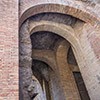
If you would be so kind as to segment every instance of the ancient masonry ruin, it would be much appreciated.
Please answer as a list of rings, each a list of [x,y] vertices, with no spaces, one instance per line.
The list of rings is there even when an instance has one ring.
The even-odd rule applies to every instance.
[[[0,0],[0,100],[100,100],[100,0]]]

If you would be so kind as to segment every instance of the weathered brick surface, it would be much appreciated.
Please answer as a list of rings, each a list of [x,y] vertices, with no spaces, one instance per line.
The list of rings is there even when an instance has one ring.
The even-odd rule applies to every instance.
[[[99,96],[100,90],[100,41],[100,1],[98,0],[48,0],[20,0],[20,11],[19,10],[18,8],[19,2],[18,0],[0,0],[0,100],[18,100],[18,83],[18,56],[19,58],[18,51],[18,13],[20,12],[20,22],[22,23],[24,20],[33,15],[44,12],[53,12],[66,14],[71,15],[82,20],[87,24],[83,23],[81,27],[80,24],[78,27],[74,26],[75,33],[71,27],[71,29],[65,26],[65,25],[49,22],[41,22],[34,26],[40,26],[36,30],[31,31],[34,32],[37,30],[39,31],[43,30],[56,32],[59,35],[64,37],[70,42],[73,47],[74,52],[82,74],[84,80],[90,96],[92,100],[99,100],[100,98],[100,94]],[[22,45],[23,51],[20,52],[24,55],[26,53],[26,56],[22,57],[22,61],[24,62],[23,57],[26,57],[25,59],[27,62],[27,56],[28,54],[29,56],[28,60],[31,60],[30,55],[30,51],[31,53],[30,47],[29,52],[25,51],[24,52],[25,48],[24,49]],[[24,43],[25,41],[28,44],[23,46],[29,47],[29,46],[28,43],[29,43],[31,47],[30,40],[29,36],[28,34],[28,38],[29,40],[24,41],[25,37],[23,39]],[[65,31],[65,29],[70,30],[70,35],[68,31]],[[23,66],[25,65],[25,62],[24,64],[23,62]],[[30,65],[32,64],[28,63],[26,63]],[[33,26],[30,29],[32,30]],[[56,26],[55,27],[55,28],[52,27]],[[88,24],[90,23],[91,25]],[[46,24],[44,25],[41,24]]]
[[[15,0],[0,0],[0,100],[18,100],[18,0],[14,1]]]
[[[89,24],[83,24],[83,27],[82,25],[78,25],[77,29],[76,27],[75,30],[77,34],[78,32],[77,36],[80,42],[81,48],[83,50],[82,57],[83,55],[83,60],[81,59],[79,59],[78,63],[80,67],[80,70],[82,74],[84,80],[89,94],[91,99],[92,100],[99,100],[100,98],[99,92],[100,92],[99,78],[100,76],[100,62],[99,58],[100,54],[99,49],[99,41],[100,43],[99,37],[100,39],[99,34],[99,29],[97,29]],[[77,59],[77,54],[76,57]]]
[[[99,20],[100,22],[100,6],[97,2],[99,1],[97,0],[95,0],[95,3],[94,0],[48,0],[50,1],[46,0],[20,0],[20,15],[21,19],[20,21],[21,23],[30,16],[34,15],[38,13],[47,12],[56,12],[68,14],[76,17],[86,22],[92,23],[93,25],[96,24],[100,24],[98,21]],[[85,2],[86,1],[88,2]]]

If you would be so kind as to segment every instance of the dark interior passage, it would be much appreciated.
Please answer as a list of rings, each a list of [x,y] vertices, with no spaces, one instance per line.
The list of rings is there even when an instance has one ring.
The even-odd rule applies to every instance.
[[[87,90],[82,77],[80,72],[74,72],[73,75],[74,73],[75,80],[80,94],[81,100],[90,100]]]

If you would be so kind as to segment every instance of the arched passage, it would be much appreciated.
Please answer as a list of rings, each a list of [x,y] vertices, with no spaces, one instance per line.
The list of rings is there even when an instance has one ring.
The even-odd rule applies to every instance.
[[[34,35],[35,32],[42,31],[47,31],[52,32],[64,38],[68,41],[69,41],[69,44],[70,42],[73,49],[74,49],[76,54],[77,54],[79,55],[75,58],[80,58],[76,60],[82,60],[83,62],[84,59],[82,49],[78,40],[76,36],[75,37],[75,32],[74,31],[71,27],[66,25],[60,24],[54,22],[46,21],[38,21],[40,22],[35,22],[31,24],[33,25],[30,25],[29,32],[30,30],[30,34],[31,36],[33,32]],[[85,66],[83,64],[80,66]],[[81,61],[77,62],[80,63],[80,62]]]
[[[87,50],[85,53],[83,49],[84,47],[85,49],[85,45],[80,44],[79,38],[76,38],[75,35],[73,36],[70,38],[71,34],[68,34],[67,37],[65,32],[65,37],[63,33],[59,33],[59,34],[68,40],[72,45],[75,55],[79,65],[81,71],[85,82],[91,98],[93,98],[98,97],[99,99],[99,93],[98,95],[99,92],[95,94],[95,96],[91,94],[94,94],[94,90],[95,91],[99,90],[100,86],[99,85],[94,89],[93,89],[95,85],[99,83],[98,82],[98,81],[96,77],[94,78],[95,75],[91,75],[93,76],[88,75],[91,76],[89,77],[88,78],[90,80],[92,81],[89,81],[88,82],[87,77],[87,75],[93,73],[94,71],[93,69],[89,69],[88,66],[90,64],[90,60],[93,60],[90,58],[86,58]],[[99,64],[97,62],[96,66],[97,66],[95,69],[95,72],[97,70]],[[44,26],[42,25],[38,26],[41,28],[39,30],[45,26],[44,24]],[[95,80],[96,84],[94,85],[92,86],[89,85],[94,83]],[[88,72],[83,71],[85,70],[87,69],[90,71]],[[96,20],[91,24],[95,25],[95,22]],[[93,56],[94,58],[94,53],[92,50]],[[91,49],[91,45],[89,49],[90,51]],[[90,17],[92,20],[93,18],[92,16],[92,18]],[[87,22],[89,21],[83,20]],[[26,20],[23,18],[22,18],[22,19]],[[35,26],[34,30],[36,28]],[[92,63],[91,66],[93,66]],[[33,15],[36,13],[32,14]],[[49,28],[48,29],[50,32]],[[28,32],[29,34],[29,29]],[[99,72],[98,70],[98,72],[97,75]],[[82,31],[84,30],[80,30]],[[79,32],[81,33],[83,32]],[[73,37],[73,39],[71,38]],[[81,17],[80,18],[81,20]],[[59,30],[59,27],[58,28]],[[71,40],[72,39],[72,42]],[[87,67],[84,67],[85,66]]]
[[[91,82],[95,83],[93,81],[97,79],[96,78],[91,81],[86,80],[84,79],[87,79],[85,75],[86,75],[86,71],[83,70],[85,65],[86,67],[87,65],[87,67],[84,68],[86,69],[88,69],[88,63],[89,65],[91,63],[89,63],[90,62],[90,58],[87,60],[86,61],[87,57],[83,55],[86,55],[84,51],[84,49],[82,49],[85,45],[82,46],[82,44],[80,44],[79,38],[78,38],[74,35],[76,34],[72,28],[71,32],[70,34],[70,30],[68,35],[67,33],[69,32],[65,30],[68,28],[65,28],[67,26],[64,27],[63,25],[61,26],[60,27],[61,23],[60,25],[59,23],[57,28],[56,24],[57,26],[56,22],[55,24],[52,23],[48,24],[44,22],[42,26],[41,22],[36,22],[39,23],[41,24],[39,26],[41,27],[38,27],[38,24],[37,27],[34,27],[33,25],[33,29],[34,31],[32,32],[36,32],[36,29],[38,31],[42,31],[43,29],[47,31],[48,30],[52,32],[56,33],[61,36],[63,37],[71,43],[73,50],[76,56],[77,61],[81,72],[83,76],[84,81],[85,81],[87,89],[88,89],[88,93],[90,90],[92,94],[93,89],[94,85],[91,89],[90,83],[93,84]],[[93,72],[95,72],[91,69],[90,74],[92,70]],[[88,76],[89,72],[87,72],[87,74]],[[65,29],[63,31],[62,28],[63,28]],[[88,80],[92,79],[88,77],[90,79]],[[97,93],[96,95],[98,95]],[[97,89],[98,91],[98,88]],[[93,93],[94,95],[94,92]],[[88,61],[89,60],[89,62]]]
[[[51,38],[47,38],[47,40],[45,37],[47,36],[46,33],[47,32],[35,32],[37,33],[33,33],[32,36],[33,37],[35,37],[30,39],[34,40],[34,39],[38,42],[32,41],[34,42],[33,44],[34,46],[32,47],[36,49],[33,49],[32,58],[35,59],[43,61],[49,64],[55,73],[55,75],[56,73],[58,77],[61,77],[59,74],[59,71],[61,75],[62,71],[62,69],[64,74],[64,71],[65,71],[65,75],[68,75],[68,72],[70,73],[70,71],[72,72],[71,73],[74,72],[75,72],[76,77],[78,79],[80,79],[78,78],[80,74],[81,73],[77,73],[76,75],[76,72],[79,72],[79,70],[75,70],[79,67],[76,65],[75,67],[75,63],[72,63],[74,62],[70,59],[69,61],[73,62],[71,63],[74,64],[73,69],[71,64],[70,67],[68,63],[68,65],[65,64],[66,67],[63,67],[65,66],[61,65],[61,63],[63,64],[64,62],[67,63],[66,61],[67,59],[66,55],[67,57],[66,51],[67,53],[68,46],[67,47],[63,52],[61,49],[57,56],[58,59],[63,59],[63,61],[61,60],[59,60],[57,64],[56,63],[57,59],[56,59],[56,54],[54,54],[58,51],[49,50],[45,48],[40,46],[40,45],[38,44],[42,42],[43,45],[43,42],[41,39],[46,39],[45,41],[48,43],[51,43],[46,41],[49,39],[51,40]],[[80,86],[79,88],[81,96],[82,96],[82,100],[89,100],[88,97],[87,93],[83,85],[85,84],[82,84],[79,83],[80,81],[79,80],[77,80],[78,85]],[[63,83],[64,81],[65,80],[65,83],[68,83],[68,79],[67,81],[68,78],[66,78],[66,81],[64,77],[64,80],[61,79],[63,79],[63,75],[62,78],[60,78],[60,82]],[[63,40],[60,40],[56,42],[57,44],[56,43],[57,48],[56,46],[55,50],[56,48],[57,50],[58,45],[63,46],[59,44],[61,43],[60,42]],[[69,71],[66,73],[66,72],[68,66],[69,70],[71,67],[71,70]],[[54,33],[48,33],[53,35],[52,40],[53,42]],[[61,55],[64,54],[64,57],[61,57],[59,58],[59,54],[60,55]],[[64,46],[68,45],[67,44],[65,42]],[[53,88],[52,87],[51,91],[55,90]],[[56,94],[57,90],[56,91],[52,94]],[[42,36],[43,38],[39,38],[37,36],[41,37]],[[67,87],[69,87],[67,85],[69,84],[66,84],[66,88]],[[59,66],[59,69],[56,67]],[[54,84],[57,85],[58,81],[57,83]],[[58,96],[57,94],[58,98],[61,98]],[[38,45],[36,48],[37,43]],[[61,86],[59,89],[59,91],[61,87],[62,88]],[[67,89],[66,91],[68,91],[68,88]],[[63,70],[65,68],[66,70]],[[54,74],[53,78],[55,76]],[[68,97],[67,95],[66,99]],[[42,41],[40,42],[37,41]],[[57,98],[56,96],[55,99]],[[51,49],[50,47],[49,49]],[[72,53],[71,51],[70,53]],[[83,83],[83,81],[81,81],[82,82]],[[71,83],[73,83],[72,81]],[[71,97],[70,95],[69,97]],[[81,79],[81,76],[80,78]],[[81,88],[82,87],[84,88]],[[70,91],[70,88],[69,89]],[[72,96],[72,93],[71,94]]]

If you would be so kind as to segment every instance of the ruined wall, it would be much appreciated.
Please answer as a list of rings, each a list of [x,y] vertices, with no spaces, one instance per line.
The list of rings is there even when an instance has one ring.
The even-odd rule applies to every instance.
[[[98,0],[48,0],[20,0],[20,11],[18,11],[19,1],[17,0],[16,1],[10,0],[11,1],[5,0],[1,0],[0,3],[0,38],[1,36],[0,43],[0,92],[0,100],[15,100],[13,99],[18,100],[18,19],[18,13],[20,13],[20,20],[21,24],[29,17],[36,14],[43,12],[54,12],[66,14],[71,15],[82,20],[82,21],[86,22],[86,24],[81,26],[80,23],[77,27],[77,24],[75,28],[77,30],[75,35],[79,41],[81,49],[81,50],[85,51],[80,55],[84,58],[83,59],[76,54],[75,56],[77,57],[82,74],[88,89],[90,95],[92,100],[96,100],[95,99],[99,100],[100,84],[99,86],[100,80],[99,81],[100,75],[100,41],[100,14],[100,4],[99,6],[100,1]],[[84,62],[81,61],[85,60],[84,61]],[[28,8],[33,8],[31,9]],[[74,53],[76,52],[75,50]],[[86,62],[85,64],[83,63]]]

